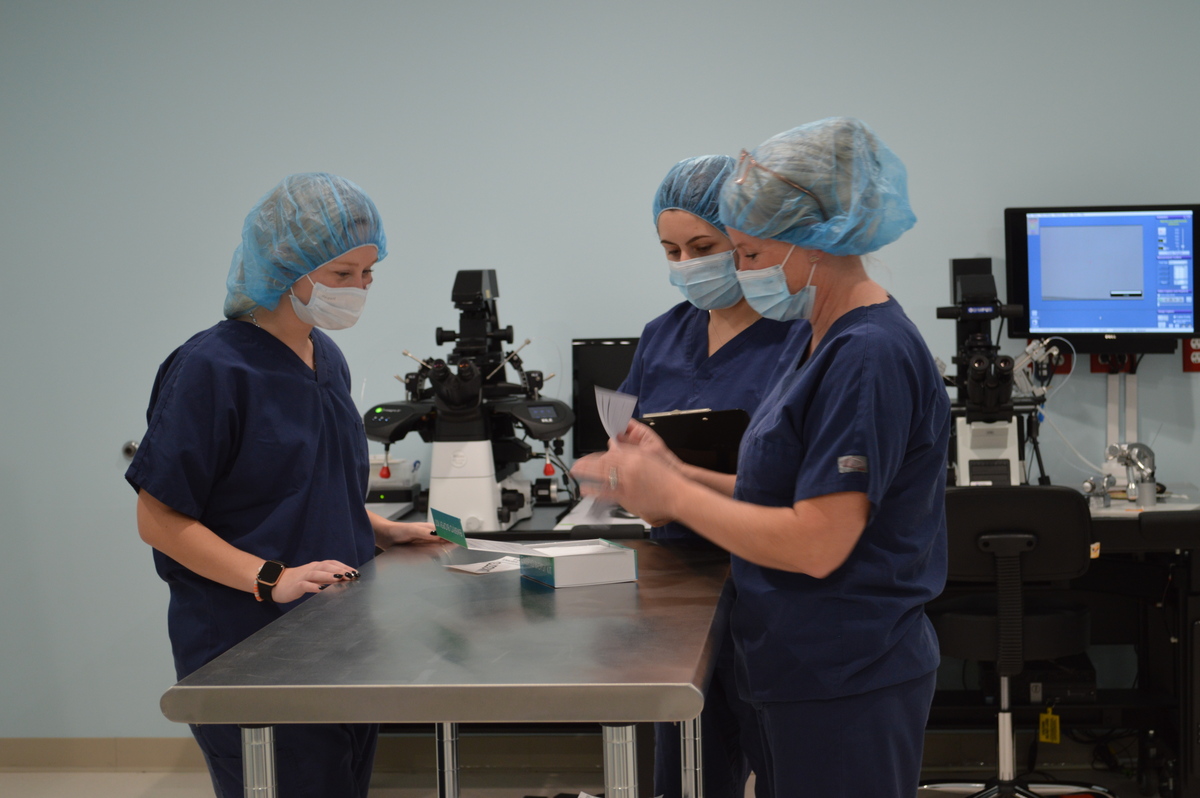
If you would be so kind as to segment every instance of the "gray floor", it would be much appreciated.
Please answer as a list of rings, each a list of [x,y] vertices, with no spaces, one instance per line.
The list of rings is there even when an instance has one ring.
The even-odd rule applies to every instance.
[[[47,773],[25,772],[2,772],[0,776],[0,795],[27,798],[75,798],[86,795],[90,798],[212,798],[213,793],[207,774],[202,772],[168,773],[57,772]],[[460,793],[463,798],[526,798],[530,796],[554,796],[563,792],[575,796],[581,791],[594,795],[603,791],[602,775],[595,771],[572,773],[545,773],[526,771],[463,772]],[[417,776],[410,774],[383,773],[375,775],[370,798],[436,798],[436,789],[431,776]],[[1116,774],[1065,771],[1057,776],[1061,778],[1105,786],[1121,798],[1135,798],[1139,793],[1135,782]],[[949,798],[964,792],[922,790],[919,798]]]
[[[1119,774],[1082,771],[1064,771],[1053,774],[1060,783],[1055,785],[1040,779],[1034,785],[1038,795],[1050,796],[1059,795],[1076,795],[1080,792],[1074,785],[1084,785],[1104,788],[1117,798],[1138,798],[1140,794],[1136,781]],[[918,798],[950,798],[972,794],[975,789],[958,789],[947,785],[937,789],[923,789],[918,792]],[[976,774],[963,774],[963,782],[972,782],[977,786],[982,780],[982,775]],[[937,774],[937,780],[949,780],[955,778]]]
[[[24,798],[165,798],[214,798],[207,772],[170,773],[54,772],[48,773],[22,772],[0,772],[0,796],[20,796]],[[463,773],[461,783],[461,798],[525,798],[529,796],[550,796],[569,791],[574,796],[582,789],[593,795],[603,791],[602,775],[593,771],[579,774],[521,772]],[[436,798],[436,785],[433,774],[423,777],[408,774],[384,773],[374,777],[370,798]]]

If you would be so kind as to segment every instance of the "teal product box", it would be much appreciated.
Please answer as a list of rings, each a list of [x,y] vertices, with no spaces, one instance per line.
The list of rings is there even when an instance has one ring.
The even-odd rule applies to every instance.
[[[528,544],[531,553],[521,555],[520,575],[556,588],[637,581],[637,553],[634,549],[601,539]]]

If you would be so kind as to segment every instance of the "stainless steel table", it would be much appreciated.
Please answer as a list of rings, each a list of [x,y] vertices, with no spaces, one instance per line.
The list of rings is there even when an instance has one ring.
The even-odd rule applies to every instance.
[[[436,723],[438,732],[439,796],[457,797],[456,724],[476,722],[598,722],[604,725],[605,794],[610,798],[636,798],[634,722],[683,721],[685,795],[701,796],[698,717],[714,659],[712,644],[719,596],[728,571],[728,556],[710,549],[668,547],[647,541],[630,541],[638,551],[638,582],[553,590],[511,572],[474,575],[445,568],[446,563],[495,558],[460,548],[397,547],[361,569],[363,579],[324,591],[169,689],[160,702],[165,716],[175,722],[242,724],[248,796],[271,798],[275,795],[271,725],[290,723]]]

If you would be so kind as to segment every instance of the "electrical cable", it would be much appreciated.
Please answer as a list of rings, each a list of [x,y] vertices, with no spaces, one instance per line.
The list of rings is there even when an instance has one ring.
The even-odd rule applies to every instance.
[[[1069,340],[1058,336],[1052,336],[1046,339],[1047,342],[1057,340],[1064,342],[1071,350],[1072,359],[1071,362],[1071,368],[1061,382],[1054,390],[1054,391],[1046,396],[1045,401],[1047,402],[1061,390],[1073,374],[1077,366],[1078,360],[1078,354]]]
[[[1039,485],[1050,485],[1051,481],[1046,471],[1039,443],[1040,435],[1040,423],[1037,418],[1036,409],[1030,419],[1030,426],[1033,430],[1033,434],[1028,436],[1033,448],[1033,451],[1039,471]],[[1029,482],[1028,475],[1025,482]]]
[[[1065,730],[1065,736],[1074,742],[1091,747],[1090,767],[1095,771],[1125,772],[1126,768],[1122,766],[1121,761],[1136,761],[1137,754],[1133,747],[1137,745],[1138,731],[1130,729],[1109,729],[1100,733],[1073,728]]]
[[[564,476],[568,478],[575,487],[573,493],[568,486],[568,492],[571,496],[572,501],[578,501],[581,494],[581,488],[579,482],[571,473],[561,456],[551,452],[550,459],[561,469]]]
[[[561,456],[555,453],[551,447],[545,450],[553,464],[558,466],[564,476],[571,481],[566,486],[571,503],[577,502],[581,496],[581,488],[579,482],[571,473]],[[522,428],[522,433],[521,440],[527,442],[531,440],[528,435],[527,431]],[[574,483],[575,488],[572,492],[570,488],[570,483]]]
[[[1091,462],[1074,447],[1049,416],[1047,414],[1043,419],[1044,423],[1048,424],[1062,439],[1073,453],[1085,464],[1093,470],[1090,474],[1101,473],[1103,469]]]
[[[1159,423],[1159,425],[1150,441],[1147,445],[1152,451],[1155,444],[1163,426],[1165,423],[1165,421]]]

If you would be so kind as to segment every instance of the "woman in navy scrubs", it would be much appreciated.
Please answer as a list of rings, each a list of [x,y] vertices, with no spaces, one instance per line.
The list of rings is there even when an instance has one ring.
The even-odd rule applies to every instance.
[[[638,396],[636,415],[692,409],[742,409],[752,414],[771,385],[779,366],[789,359],[788,347],[795,345],[794,322],[763,319],[744,299],[736,274],[733,245],[719,219],[718,198],[722,187],[735,168],[735,161],[728,156],[714,155],[685,159],[671,168],[654,196],[653,213],[659,238],[668,262],[670,282],[680,289],[686,299],[646,325],[639,340],[629,374],[619,390]],[[701,716],[704,786],[706,798],[742,798],[750,769],[761,766],[753,708],[738,697],[733,675],[733,643],[727,637],[718,650],[717,662]],[[681,745],[679,724],[656,723],[655,795],[677,798],[681,795]],[[673,522],[651,529],[651,538],[703,543],[704,539],[682,524]]]
[[[757,410],[743,439],[736,478],[681,464],[648,428],[635,422],[607,453],[580,460],[575,470],[597,493],[656,523],[679,521],[731,552],[736,598],[731,619],[740,694],[755,707],[766,765],[758,777],[773,795],[912,797],[916,794],[926,724],[939,658],[936,638],[923,608],[944,586],[946,566],[944,491],[950,404],[935,364],[919,333],[892,296],[867,276],[860,257],[895,240],[913,224],[903,164],[863,122],[833,117],[776,135],[743,157],[720,197],[720,215],[739,256],[739,281],[750,305],[768,319],[809,319],[803,348]]]
[[[392,544],[434,541],[429,523],[401,524],[368,512],[364,506],[369,465],[364,427],[350,395],[349,369],[339,349],[322,330],[352,326],[362,310],[375,263],[386,255],[386,239],[375,205],[358,186],[335,175],[312,173],[289,176],[259,201],[247,216],[227,281],[226,320],[192,337],[167,358],[156,376],[148,411],[148,429],[125,476],[137,492],[138,534],[153,547],[157,571],[170,587],[168,623],[178,678],[182,678],[280,616],[308,594],[357,579],[359,566]],[[282,725],[275,730],[278,782],[281,795],[366,797],[378,730],[370,725]],[[207,725],[191,728],[205,755],[217,796],[241,798],[243,791],[240,731],[237,726]]]

